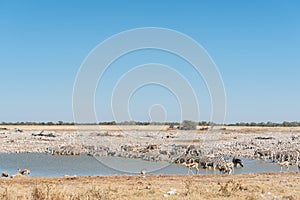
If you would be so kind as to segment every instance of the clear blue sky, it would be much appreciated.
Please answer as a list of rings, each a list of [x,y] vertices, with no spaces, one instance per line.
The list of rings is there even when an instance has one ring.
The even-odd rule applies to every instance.
[[[72,95],[75,78],[81,64],[91,50],[102,41],[115,34],[130,29],[144,27],[161,27],[173,29],[183,33],[193,38],[206,49],[218,67],[223,79],[227,95],[227,111],[226,122],[255,121],[300,121],[300,2],[296,0],[282,1],[273,0],[235,1],[175,1],[140,1],[136,0],[128,1],[32,1],[0,0],[0,67],[1,71],[0,88],[1,95],[0,114],[0,121],[72,121]],[[105,95],[110,92],[114,84],[110,79],[117,80],[116,74],[121,76],[124,69],[120,70],[120,66],[134,67],[134,64],[140,64],[160,59],[180,68],[180,62],[166,54],[153,51],[143,51],[119,60],[103,80],[107,80],[106,91],[97,91],[96,100],[97,113],[99,120],[107,121],[113,120],[110,110],[110,103]],[[177,120],[179,115],[176,109],[177,103],[168,91],[150,86],[135,93],[131,102],[132,114],[136,120],[147,120],[146,111],[152,104],[159,103],[170,106],[167,120]],[[209,120],[209,96],[205,90],[202,82],[193,77],[193,73],[188,70],[182,70],[197,92],[198,97],[201,101],[201,120]],[[137,57],[139,62],[133,62]],[[160,113],[159,109],[152,111]]]

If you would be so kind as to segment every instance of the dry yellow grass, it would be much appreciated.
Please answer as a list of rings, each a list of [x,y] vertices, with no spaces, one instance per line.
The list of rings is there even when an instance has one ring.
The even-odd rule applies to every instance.
[[[1,128],[6,128],[11,130],[15,128],[18,128],[25,131],[36,131],[45,130],[49,131],[72,132],[79,130],[90,131],[100,130],[107,131],[118,131],[122,130],[131,131],[150,131],[167,130],[169,126],[162,126],[158,125],[156,126],[152,125],[146,126],[142,126],[124,125],[120,126],[116,125],[84,125],[2,125]]]
[[[116,176],[96,177],[52,178],[17,178],[13,179],[7,178],[0,178],[0,199],[43,199],[47,200],[54,199],[58,200],[67,199],[159,199],[163,199],[165,194],[172,188],[176,188],[176,194],[168,196],[168,199],[268,199],[299,199],[300,195],[300,184],[299,179],[300,177],[298,172],[288,173],[274,173],[239,175],[192,175],[188,176],[164,175],[149,175],[145,178],[138,176]]]
[[[60,131],[73,132],[79,130],[77,129],[88,131],[100,130],[107,131],[118,131],[122,130],[131,131],[167,131],[174,132],[174,130],[168,130],[169,126],[161,125],[150,125],[146,126],[132,125],[119,125],[121,126],[115,125],[77,125],[79,126],[73,125],[50,125],[52,126],[46,125],[1,125],[0,128],[4,128],[11,129],[17,128],[21,129],[25,131],[38,131],[42,130],[53,131]],[[295,132],[300,133],[300,127],[246,127],[240,126],[224,126],[222,127],[215,127],[209,131],[214,131],[228,133],[265,133],[272,132],[276,133],[277,132],[286,133]],[[206,127],[198,126],[197,129],[204,128]],[[197,130],[200,132],[207,132],[203,131]]]

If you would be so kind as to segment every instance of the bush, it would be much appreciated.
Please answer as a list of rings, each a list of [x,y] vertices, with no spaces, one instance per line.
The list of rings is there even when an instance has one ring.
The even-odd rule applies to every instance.
[[[196,130],[197,126],[197,123],[193,121],[188,120],[184,120],[181,125],[180,129],[183,130]]]

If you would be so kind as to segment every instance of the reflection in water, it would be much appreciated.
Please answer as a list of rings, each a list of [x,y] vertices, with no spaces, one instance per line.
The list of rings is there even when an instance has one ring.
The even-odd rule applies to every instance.
[[[107,157],[95,158],[87,155],[73,156],[54,156],[46,154],[36,153],[0,153],[0,172],[6,171],[10,174],[16,174],[18,168],[26,168],[31,170],[31,176],[60,177],[58,176],[71,175],[87,176],[104,175],[127,174],[135,174],[140,173],[141,169],[146,169],[147,173],[156,174],[187,174],[187,167],[180,165],[170,164],[166,162],[151,162],[135,159],[131,159],[112,157]],[[274,172],[280,172],[280,165],[261,160],[243,159],[245,168],[235,168],[233,174],[249,173]],[[219,170],[204,169],[200,169],[200,174],[219,174]],[[297,171],[297,166],[290,166],[289,171]],[[286,171],[285,167],[282,171]]]

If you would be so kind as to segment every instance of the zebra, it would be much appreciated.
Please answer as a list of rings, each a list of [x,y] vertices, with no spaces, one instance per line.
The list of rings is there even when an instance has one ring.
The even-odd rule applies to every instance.
[[[234,162],[234,167],[237,167],[238,163],[241,167],[244,167],[243,162],[241,159],[237,158],[234,156],[232,160],[233,164]]]
[[[273,152],[270,150],[265,150],[257,149],[259,150],[255,150],[254,155],[255,156],[259,156],[257,157],[265,159],[268,158],[272,158],[273,156]]]
[[[203,167],[204,168],[212,167],[215,171],[216,168],[219,168],[224,165],[225,162],[226,164],[224,157],[222,156],[204,156],[204,157],[200,159],[200,163]]]

